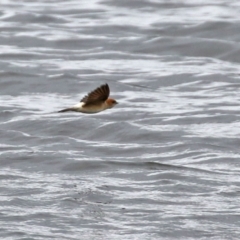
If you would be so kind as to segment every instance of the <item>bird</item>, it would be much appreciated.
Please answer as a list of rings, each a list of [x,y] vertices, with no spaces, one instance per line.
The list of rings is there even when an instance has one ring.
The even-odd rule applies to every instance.
[[[81,99],[79,103],[71,107],[58,111],[59,113],[71,111],[84,113],[89,114],[97,113],[114,107],[118,103],[115,99],[111,98],[109,98],[110,90],[108,84],[104,84],[89,93]]]

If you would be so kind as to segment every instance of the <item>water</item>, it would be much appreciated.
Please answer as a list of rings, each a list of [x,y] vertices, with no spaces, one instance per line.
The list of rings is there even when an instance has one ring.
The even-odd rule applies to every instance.
[[[116,0],[99,1],[95,0],[81,1],[74,0],[28,1],[3,0],[1,4],[0,21],[1,36],[0,41],[0,194],[0,239],[64,239],[68,240],[91,239],[238,239],[240,232],[240,165],[239,161],[240,129],[240,85],[239,81],[240,67],[239,23],[240,5],[238,1],[190,1],[138,0],[134,1]],[[58,110],[76,104],[86,93],[107,82],[111,89],[111,95],[120,103],[115,108],[93,115],[70,113],[58,114]]]

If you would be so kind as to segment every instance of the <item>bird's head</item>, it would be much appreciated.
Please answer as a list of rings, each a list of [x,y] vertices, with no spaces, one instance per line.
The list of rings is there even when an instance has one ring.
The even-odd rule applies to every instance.
[[[113,107],[117,104],[119,103],[114,99],[110,98],[109,97],[106,101],[106,102],[108,106],[108,108],[112,108]]]

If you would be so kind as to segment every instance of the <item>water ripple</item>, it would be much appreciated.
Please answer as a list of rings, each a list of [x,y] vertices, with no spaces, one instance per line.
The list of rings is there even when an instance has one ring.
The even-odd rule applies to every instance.
[[[240,71],[239,44],[239,5],[237,1],[216,0],[170,2],[149,0],[125,1],[100,0],[80,1],[24,1],[3,0],[1,6],[0,78],[0,165],[1,192],[0,209],[0,235],[2,239],[138,239],[239,239],[238,213],[239,209],[239,119],[239,75]],[[88,92],[103,83],[109,83],[111,94],[120,103],[114,108],[92,116],[75,113],[58,114],[58,110],[75,104]]]

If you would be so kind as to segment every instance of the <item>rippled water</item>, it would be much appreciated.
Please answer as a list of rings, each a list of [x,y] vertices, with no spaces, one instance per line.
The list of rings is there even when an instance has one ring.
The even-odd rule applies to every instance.
[[[0,15],[0,132],[1,136],[0,147],[0,235],[1,239],[125,239],[238,239],[240,232],[240,147],[240,112],[239,108],[240,100],[240,38],[239,27],[240,1],[214,0],[195,1],[133,0],[81,1],[77,0],[57,1],[2,0]],[[104,83],[109,83],[112,95],[120,104],[110,110],[94,115],[71,113],[58,114],[58,110],[76,104],[86,93]]]

